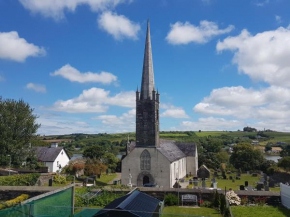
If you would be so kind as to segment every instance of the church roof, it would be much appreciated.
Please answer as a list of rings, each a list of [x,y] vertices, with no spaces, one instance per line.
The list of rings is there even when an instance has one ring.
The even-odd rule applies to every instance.
[[[191,156],[195,157],[196,155],[197,148],[195,143],[187,143],[177,142],[175,143],[180,150],[187,156]]]
[[[154,79],[153,62],[152,55],[151,43],[150,34],[150,27],[149,22],[148,20],[147,27],[147,31],[146,40],[144,57],[143,66],[142,80],[141,89],[141,99],[152,99],[152,92],[155,88]]]
[[[189,143],[177,142],[173,140],[170,140],[160,139],[160,147],[156,148],[171,162],[173,162],[187,156],[191,156],[195,157],[197,149],[196,144],[192,143]],[[135,141],[132,141],[130,144],[130,153],[136,146],[136,145]]]
[[[187,156],[176,146],[175,141],[171,140],[166,140],[160,139],[160,148],[156,148],[171,162],[181,159]]]

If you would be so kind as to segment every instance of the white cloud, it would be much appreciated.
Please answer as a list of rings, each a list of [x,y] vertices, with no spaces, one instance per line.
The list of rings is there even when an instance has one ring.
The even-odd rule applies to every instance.
[[[213,90],[209,96],[205,98],[192,109],[196,112],[205,115],[231,116],[240,119],[249,120],[253,123],[268,123],[268,128],[265,124],[263,127],[269,129],[271,125],[273,129],[288,129],[284,125],[290,121],[290,90],[289,88],[273,86],[258,90],[249,89],[240,86],[236,87],[226,87]],[[277,125],[273,128],[274,121]]]
[[[92,118],[95,120],[101,120],[102,124],[107,125],[111,130],[114,129],[114,131],[133,131],[135,126],[136,109],[132,109],[127,112],[122,114],[121,116],[111,115],[103,115]]]
[[[183,108],[177,107],[171,105],[161,104],[161,106],[159,107],[166,109],[164,112],[162,112],[160,116],[163,117],[180,118],[189,118],[189,116],[188,116]]]
[[[282,21],[282,20],[281,16],[275,15],[275,19],[279,25]]]
[[[34,13],[39,13],[43,15],[45,17],[49,17],[54,19],[57,20],[63,19],[65,16],[65,12],[74,12],[78,6],[84,5],[88,5],[91,9],[91,10],[96,12],[115,8],[118,4],[128,2],[130,3],[132,1],[122,0],[19,0],[22,5],[27,9]]]
[[[134,39],[134,40],[138,39],[137,35],[140,29],[140,25],[130,20],[126,17],[122,15],[118,15],[109,11],[107,11],[100,15],[98,19],[98,23],[99,27],[107,32],[111,35],[117,40],[121,40],[124,38]]]
[[[181,22],[175,22],[177,23],[171,25],[171,28],[166,38],[167,42],[171,44],[187,44],[192,42],[201,44],[206,43],[214,37],[223,34],[231,32],[234,28],[234,26],[230,24],[227,28],[223,29],[219,29],[218,25],[216,23],[205,20],[202,21],[200,21],[200,25],[196,26],[188,22],[183,23]]]
[[[193,122],[191,121],[185,121],[181,122],[180,126],[181,130],[187,130],[196,131],[200,130],[205,131],[213,131],[232,130],[236,130],[244,126],[245,125],[241,122],[237,120],[227,120],[223,118],[220,118],[208,117],[206,118],[199,118],[198,121]]]
[[[20,38],[17,31],[12,31],[10,32],[0,32],[0,58],[5,59],[11,60],[19,62],[24,62],[28,57],[32,56],[36,57],[37,56],[42,56],[46,54],[45,48],[39,47],[31,43],[28,43],[24,38]]]
[[[32,83],[28,83],[26,86],[27,89],[29,89],[33,90],[37,92],[44,93],[46,93],[46,89],[45,85]]]
[[[110,105],[115,106],[127,107],[131,108],[135,107],[135,92],[133,91],[125,92],[121,92],[113,96],[110,96],[110,92],[100,88],[92,88],[84,91],[78,97],[67,100],[60,100],[54,103],[53,110],[66,112],[73,113],[97,113],[106,112]]]
[[[60,76],[73,82],[86,83],[86,82],[97,83],[109,84],[115,81],[117,81],[117,77],[114,75],[108,72],[102,72],[98,74],[98,73],[89,72],[81,73],[80,71],[73,67],[68,64],[66,64],[66,65],[62,67],[49,75],[54,76]]]
[[[254,3],[255,4],[260,7],[262,7],[270,2],[270,0],[255,0]]]
[[[230,50],[234,52],[233,63],[237,64],[239,71],[250,76],[254,80],[259,81],[263,81],[272,85],[279,86],[290,87],[290,83],[288,82],[290,79],[290,63],[289,59],[290,53],[290,29],[281,27],[276,30],[259,33],[253,36],[246,30],[243,30],[240,35],[233,37],[229,37],[218,43],[216,49],[220,52],[226,50]]]

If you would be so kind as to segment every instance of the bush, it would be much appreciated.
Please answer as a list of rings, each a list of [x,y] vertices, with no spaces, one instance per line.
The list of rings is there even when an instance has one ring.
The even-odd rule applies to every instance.
[[[41,174],[35,173],[31,173],[33,174],[26,174],[6,176],[0,176],[0,186],[31,186],[35,185],[40,175]]]
[[[72,175],[70,175],[66,177],[66,180],[69,181],[73,181],[74,180],[74,176]]]
[[[172,194],[166,194],[164,198],[165,205],[167,206],[171,206],[178,205],[178,197],[176,195]]]
[[[200,203],[200,206],[203,207],[212,208],[213,207],[213,203],[212,203],[208,201],[203,201],[203,203]]]
[[[0,210],[6,208],[11,207],[24,201],[28,199],[29,197],[29,195],[25,194],[23,194],[19,196],[14,199],[7,201],[3,204],[0,204]]]
[[[58,184],[65,184],[66,182],[66,177],[59,174],[57,174],[56,176],[55,174],[53,181]]]

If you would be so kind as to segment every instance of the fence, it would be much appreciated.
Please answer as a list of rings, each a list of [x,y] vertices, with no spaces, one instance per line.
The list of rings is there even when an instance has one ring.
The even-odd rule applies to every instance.
[[[71,216],[73,207],[72,204],[73,189],[71,185],[68,187],[64,188],[57,191],[47,193],[30,199],[17,206],[16,206],[0,211],[0,217],[40,217],[44,216],[49,217],[58,217],[62,216],[67,217]]]
[[[289,209],[290,209],[290,186],[288,185],[287,185],[280,183],[281,199],[281,203],[282,201],[283,206]]]

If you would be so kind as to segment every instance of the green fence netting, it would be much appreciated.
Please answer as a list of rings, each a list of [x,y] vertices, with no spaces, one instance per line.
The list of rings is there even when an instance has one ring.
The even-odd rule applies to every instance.
[[[72,197],[72,188],[67,188],[69,189],[64,190],[37,200],[31,201],[31,202],[6,209],[0,211],[0,217],[71,217]]]

